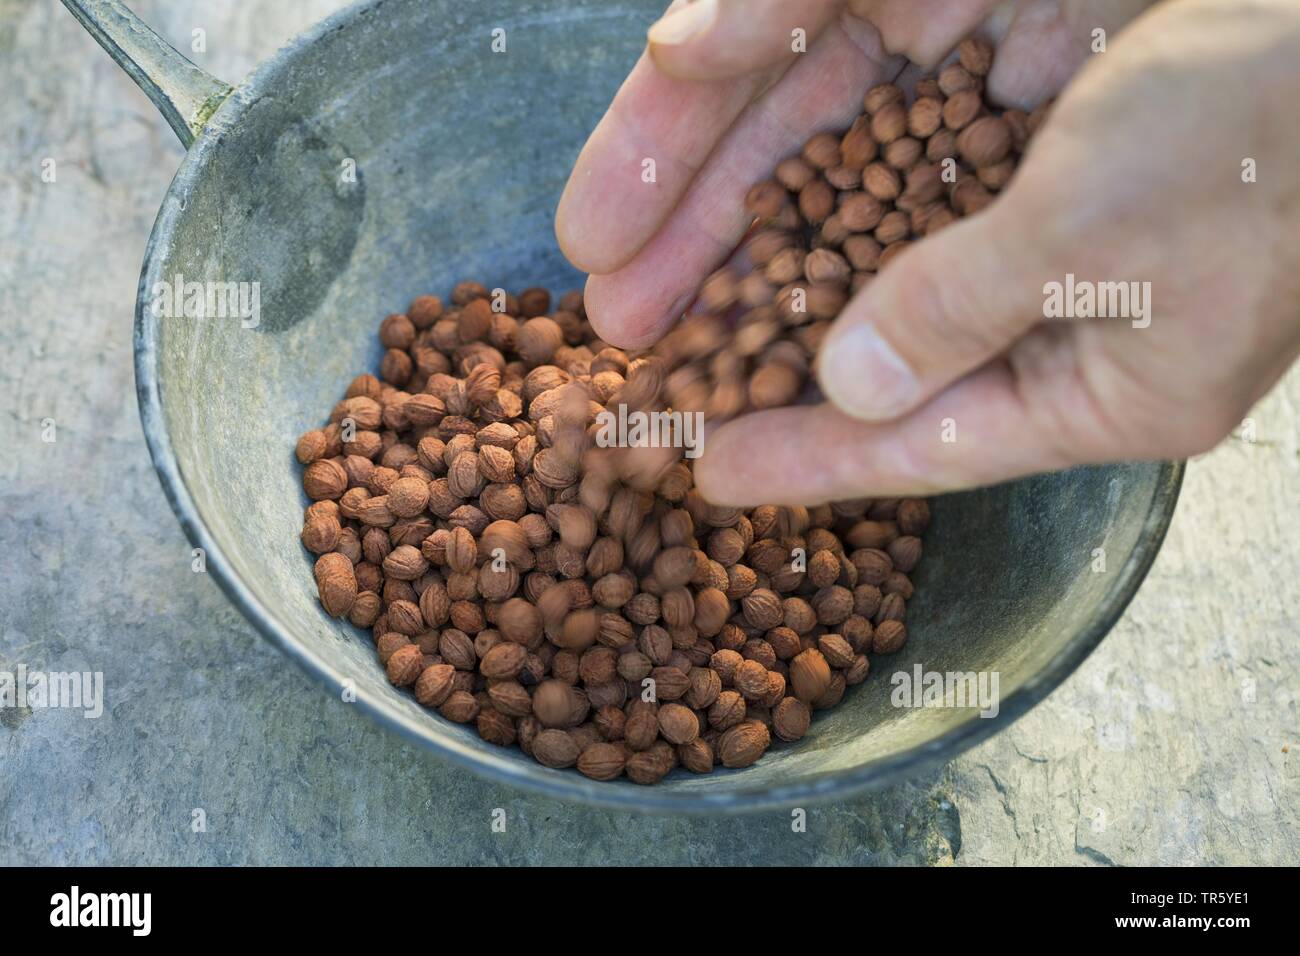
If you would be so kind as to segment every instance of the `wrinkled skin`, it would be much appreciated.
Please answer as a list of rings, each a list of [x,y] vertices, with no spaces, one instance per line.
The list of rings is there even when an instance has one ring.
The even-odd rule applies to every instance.
[[[851,301],[828,336],[817,365],[826,404],[760,412],[710,433],[695,476],[706,496],[725,504],[791,503],[964,488],[1083,463],[1185,456],[1208,450],[1232,430],[1300,353],[1300,130],[1292,108],[1300,83],[1300,5],[1290,0],[1180,0],[1166,3],[937,0],[838,3],[827,0],[721,0],[688,13],[705,24],[680,24],[681,2],[651,30],[649,46],[580,156],[557,215],[557,235],[569,259],[588,272],[587,310],[599,335],[618,346],[651,344],[681,314],[701,280],[728,257],[748,225],[743,193],[815,131],[844,127],[859,110],[867,86],[941,64],[961,37],[977,29],[999,47],[988,89],[995,100],[1024,108],[1059,97],[1012,182],[993,206],[911,247]],[[1044,320],[1044,284],[1078,279],[1151,283],[1151,323],[1142,329],[1123,319]],[[807,30],[807,53],[790,53],[793,28]],[[642,158],[655,158],[658,183],[641,182]],[[1106,29],[1106,52],[1090,53],[1096,27]],[[1253,160],[1258,179],[1243,182],[1244,160]]]

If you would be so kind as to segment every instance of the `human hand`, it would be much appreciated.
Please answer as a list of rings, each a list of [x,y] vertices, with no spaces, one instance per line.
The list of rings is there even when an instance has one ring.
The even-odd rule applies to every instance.
[[[859,113],[866,88],[897,77],[908,61],[931,68],[988,16],[996,0],[696,0],[688,4],[678,0],[649,33],[649,44],[580,155],[556,214],[556,231],[562,250],[577,267],[592,274],[585,294],[600,334],[617,345],[640,346],[654,341],[678,318],[702,280],[730,253],[750,223],[742,204],[745,191],[818,130],[843,128]],[[1089,29],[1120,26],[1150,0],[1043,0],[985,21],[999,47],[989,87],[997,100],[1030,108],[1057,92],[1087,55]],[[807,53],[794,54],[792,34],[796,28],[806,31]],[[654,160],[655,182],[643,181],[643,162]]]
[[[1283,212],[1300,184],[1294,162],[1299,138],[1286,119],[1295,89],[1300,12],[1276,0],[1255,5],[1190,2],[1161,6],[1108,45],[1065,93],[1003,197],[982,214],[948,228],[900,256],[845,309],[822,352],[819,378],[833,404],[767,411],[712,434],[695,476],[707,496],[724,503],[793,502],[954,489],[1078,463],[1191,454],[1215,444],[1284,370],[1300,347],[1293,224]],[[617,344],[645,344],[682,310],[677,301],[725,256],[746,225],[737,196],[810,133],[833,123],[814,118],[771,150],[755,113],[805,121],[791,103],[839,101],[803,87],[782,108],[763,105],[802,79],[832,27],[826,25],[817,44],[777,79],[766,77],[756,104],[727,132],[676,205],[615,191],[607,201],[637,211],[601,243],[617,272],[592,277],[586,301],[597,330]],[[1122,321],[1044,322],[1044,286],[1070,274],[1082,281],[1149,281],[1155,317],[1147,329]],[[990,84],[994,95],[1027,106],[1056,81],[1051,58],[1035,58],[1033,43],[1017,61],[1015,20],[1001,31],[1002,47]],[[806,82],[843,86],[849,114],[863,88],[885,77],[877,59],[855,72],[843,47],[831,50]],[[584,170],[598,170],[626,128],[594,135],[561,210],[560,237],[581,218]],[[1060,37],[1073,38],[1089,20],[1072,6]],[[1249,157],[1261,168],[1259,182],[1243,182],[1242,163]],[[629,236],[648,221],[654,234],[638,247]],[[634,252],[624,266],[613,254],[621,241]],[[940,440],[950,420],[957,441]],[[981,15],[981,4],[950,6]],[[881,19],[887,44],[896,27]],[[718,84],[707,84],[703,96],[719,96]]]

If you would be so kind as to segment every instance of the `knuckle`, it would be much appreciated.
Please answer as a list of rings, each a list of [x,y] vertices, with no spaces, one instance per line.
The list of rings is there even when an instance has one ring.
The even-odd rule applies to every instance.
[[[977,362],[1001,351],[1009,344],[1014,332],[996,310],[988,308],[974,278],[963,268],[947,268],[940,262],[937,268],[912,268],[900,274],[900,315],[903,337],[914,342],[908,358],[924,360],[932,356],[942,357],[948,361]],[[901,258],[898,265],[902,266],[906,260]]]

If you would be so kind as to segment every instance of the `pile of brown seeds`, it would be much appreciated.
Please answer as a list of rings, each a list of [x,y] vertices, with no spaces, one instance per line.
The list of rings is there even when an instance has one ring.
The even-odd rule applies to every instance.
[[[324,427],[303,434],[296,448],[309,498],[301,542],[313,553],[320,600],[328,613],[370,630],[390,681],[451,721],[475,724],[483,740],[519,747],[549,768],[573,767],[593,779],[655,783],[678,765],[696,773],[751,765],[776,737],[791,742],[807,734],[813,711],[832,707],[869,673],[869,655],[896,653],[908,638],[904,619],[930,510],[923,499],[863,499],[813,507],[725,508],[703,500],[680,449],[595,448],[598,414],[630,409],[700,410],[717,417],[792,403],[805,395],[819,340],[848,298],[908,243],[986,205],[1009,178],[1039,115],[993,111],[982,96],[992,52],[984,42],[966,41],[958,61],[919,83],[911,106],[892,83],[867,92],[864,113],[844,135],[819,134],[747,197],[758,222],[744,249],[751,271],[728,267],[707,280],[696,312],[649,353],[628,354],[599,341],[586,320],[580,293],[567,293],[553,310],[548,291],[532,287],[515,296],[468,281],[456,286],[448,304],[424,295],[380,324],[381,374],[356,377]]]
[[[724,419],[747,411],[818,399],[810,377],[821,340],[849,298],[912,243],[986,207],[1009,182],[1031,136],[1045,117],[1048,105],[1028,114],[1015,109],[999,110],[984,98],[984,80],[992,66],[993,49],[985,40],[972,38],[959,45],[959,58],[934,75],[918,79],[911,103],[894,83],[879,84],[865,95],[863,112],[842,136],[826,131],[810,138],[799,155],[782,160],[771,179],[755,185],[745,198],[756,224],[735,261],[711,275],[702,286],[696,310],[655,348],[671,367],[663,398],[675,408],[702,411],[711,418]]]
[[[554,313],[544,290],[529,289],[515,297],[462,282],[448,307],[426,295],[381,323],[382,375],[356,377],[324,427],[303,434],[296,448],[309,498],[301,542],[315,555],[319,597],[327,612],[371,630],[388,678],[449,720],[474,723],[485,741],[518,746],[548,767],[576,767],[592,778],[656,782],[678,764],[694,772],[750,765],[778,738],[795,741],[807,732],[812,710],[831,707],[869,672],[868,653],[891,653],[906,641],[905,608],[930,511],[923,500],[861,500],[817,507],[720,508],[701,499],[683,458],[642,462],[620,478],[621,449],[593,449],[590,436],[597,412],[658,391],[663,363],[652,356],[633,358],[594,339],[577,294],[566,295]]]

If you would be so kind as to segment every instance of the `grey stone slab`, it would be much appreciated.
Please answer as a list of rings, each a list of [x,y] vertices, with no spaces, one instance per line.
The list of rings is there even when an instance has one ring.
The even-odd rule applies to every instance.
[[[1284,749],[1300,737],[1296,675],[1300,657],[1300,375],[1295,371],[1253,412],[1259,440],[1233,438],[1191,465],[1172,532],[1146,584],[1114,633],[1066,684],[1013,728],[924,778],[844,805],[809,809],[807,833],[795,833],[785,813],[732,819],[677,819],[628,815],[566,805],[494,786],[414,751],[329,696],[260,640],[205,575],[191,572],[189,547],[166,506],[140,435],[133,390],[130,324],[140,258],[154,214],[181,154],[164,122],[58,4],[44,0],[0,0],[0,305],[0,389],[5,455],[0,458],[0,669],[103,670],[109,707],[97,721],[66,710],[0,710],[0,863],[315,863],[992,864],[1291,863],[1297,856],[1297,763]],[[206,29],[207,51],[193,59],[231,82],[294,33],[340,5],[328,0],[148,1],[133,6],[174,43],[188,48],[192,29]],[[40,180],[46,157],[57,161],[57,182]],[[206,812],[207,832],[192,833],[193,810]],[[496,808],[507,811],[505,833],[490,829]],[[40,439],[46,418],[56,422],[57,442]]]

